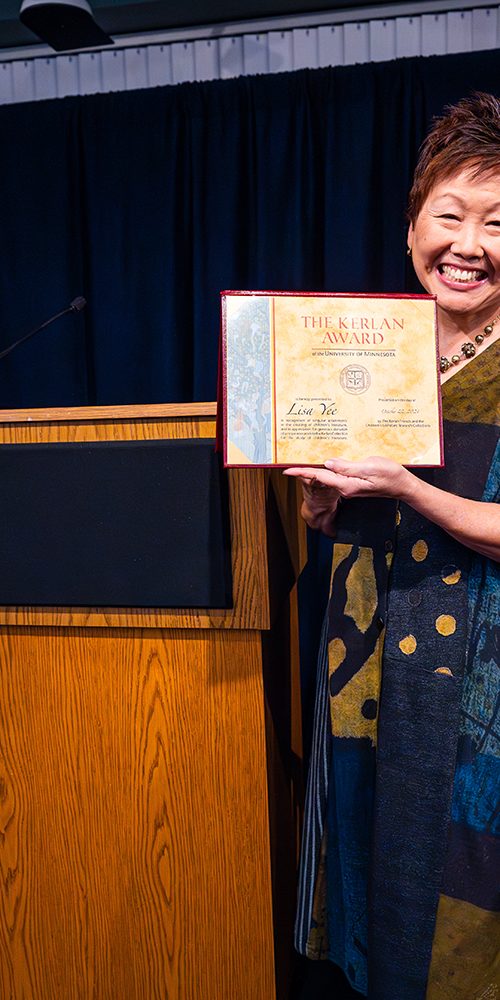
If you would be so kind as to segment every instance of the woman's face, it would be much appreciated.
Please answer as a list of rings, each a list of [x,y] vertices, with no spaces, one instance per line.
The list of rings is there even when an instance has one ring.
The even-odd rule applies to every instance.
[[[482,177],[472,178],[469,170],[465,169],[454,176],[437,183],[431,190],[414,224],[409,226],[408,243],[412,250],[413,265],[420,282],[428,292],[437,296],[438,306],[446,312],[477,314],[478,322],[489,321],[500,311],[500,172]]]

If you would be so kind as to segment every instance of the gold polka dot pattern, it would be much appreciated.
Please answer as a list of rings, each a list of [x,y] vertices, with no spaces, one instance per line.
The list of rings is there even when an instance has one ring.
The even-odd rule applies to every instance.
[[[443,582],[448,585],[453,585],[459,582],[461,576],[461,572],[458,568],[453,571],[441,576]]]
[[[436,619],[435,626],[439,634],[443,636],[451,636],[456,630],[456,619],[452,616],[443,614]]]
[[[412,555],[413,559],[417,562],[422,562],[427,557],[428,553],[428,546],[424,539],[420,539],[412,546]]]
[[[417,646],[417,642],[415,638],[412,634],[410,634],[399,641],[399,647],[405,655],[410,655],[415,652]]]
[[[453,674],[450,668],[446,667],[439,667],[434,670],[434,673],[449,676],[453,676]]]

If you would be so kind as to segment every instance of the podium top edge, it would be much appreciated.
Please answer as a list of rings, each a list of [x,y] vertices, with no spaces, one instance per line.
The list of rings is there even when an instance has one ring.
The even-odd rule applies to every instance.
[[[152,421],[164,419],[209,418],[214,419],[217,411],[217,402],[194,402],[192,403],[138,404],[109,406],[63,407],[20,409],[0,409],[0,424],[15,423],[79,422],[84,421],[94,422],[120,420],[133,420]]]

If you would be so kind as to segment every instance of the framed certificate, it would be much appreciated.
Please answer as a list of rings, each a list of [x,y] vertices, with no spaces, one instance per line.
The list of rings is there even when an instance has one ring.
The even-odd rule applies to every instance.
[[[443,464],[441,408],[435,297],[427,295],[362,295],[232,291],[222,293],[222,392],[224,459],[226,467],[320,465],[330,456],[355,460],[373,456],[389,457],[406,466],[439,466]]]

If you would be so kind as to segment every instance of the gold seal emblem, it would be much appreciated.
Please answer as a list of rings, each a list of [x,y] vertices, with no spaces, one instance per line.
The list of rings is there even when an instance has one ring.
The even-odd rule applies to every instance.
[[[360,394],[364,392],[370,387],[371,379],[370,374],[366,368],[360,365],[352,363],[345,367],[340,374],[340,383],[344,391],[354,394]]]

